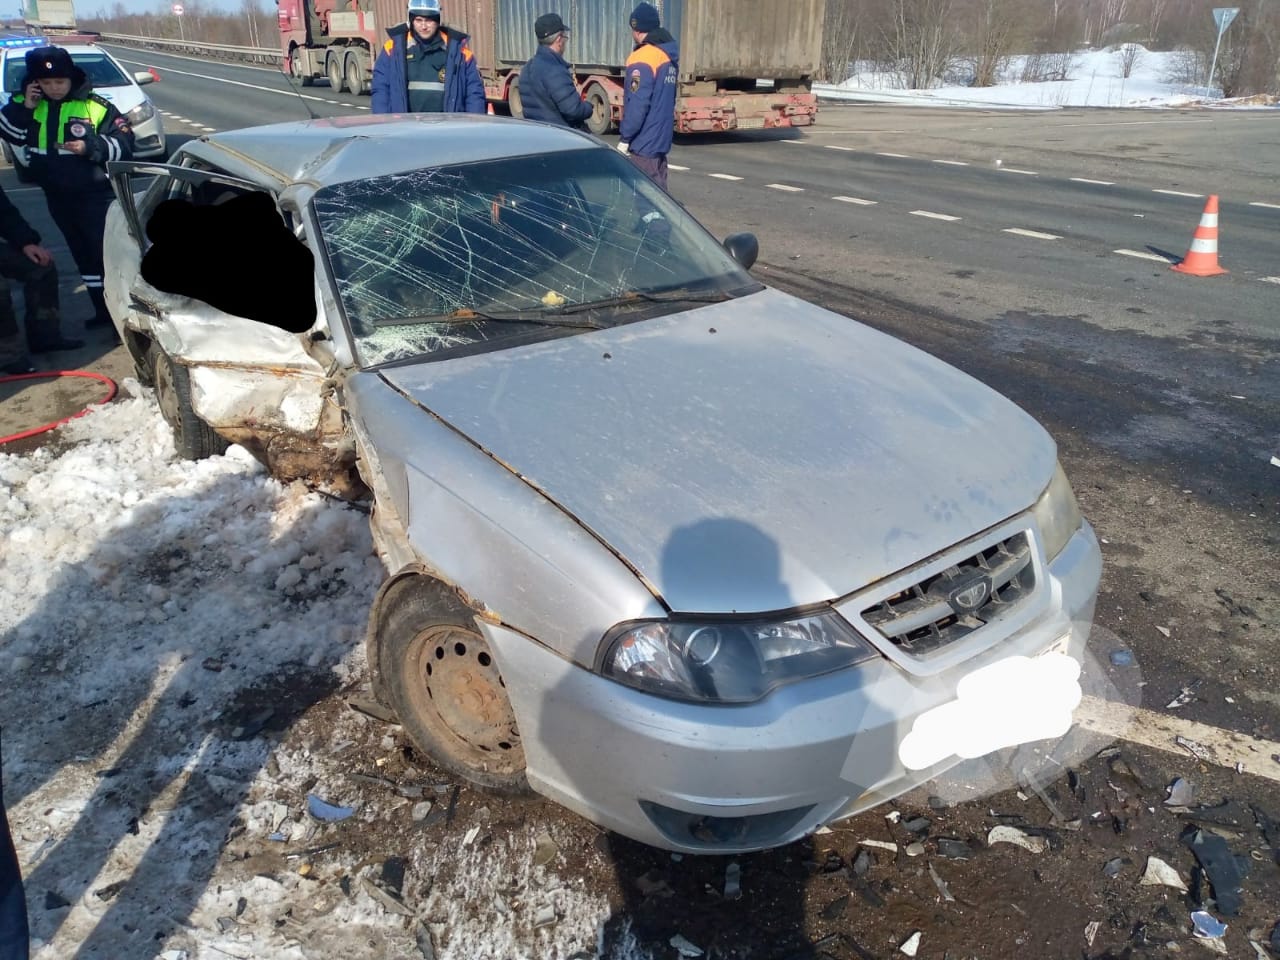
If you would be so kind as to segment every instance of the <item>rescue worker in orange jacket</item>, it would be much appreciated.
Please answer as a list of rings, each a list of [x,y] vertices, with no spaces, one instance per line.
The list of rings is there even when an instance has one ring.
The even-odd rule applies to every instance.
[[[109,101],[94,93],[87,76],[64,48],[49,46],[29,50],[26,55],[27,77],[40,87],[12,99],[0,111],[0,136],[29,150],[31,173],[44,192],[49,212],[68,244],[94,308],[94,316],[85,322],[88,327],[111,325],[103,293],[103,241],[107,212],[114,196],[105,167],[106,162],[131,158],[134,138],[130,124]]]
[[[618,148],[665,190],[667,189],[668,157],[673,138],[678,75],[678,44],[669,32],[661,27],[657,9],[651,3],[641,2],[635,8],[629,20],[636,46],[624,68],[624,97]]]

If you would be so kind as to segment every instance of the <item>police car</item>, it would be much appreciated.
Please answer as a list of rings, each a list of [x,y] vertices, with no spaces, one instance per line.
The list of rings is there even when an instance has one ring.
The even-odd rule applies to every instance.
[[[5,103],[15,94],[21,93],[26,53],[34,47],[57,45],[67,50],[75,64],[87,73],[95,93],[112,102],[133,127],[135,138],[134,157],[143,159],[167,156],[164,131],[160,114],[141,86],[159,79],[152,71],[130,72],[90,36],[74,35],[53,37],[37,36],[0,39],[0,78],[3,88],[0,94],[0,104]],[[20,181],[29,182],[27,150],[4,142],[2,146],[5,159],[13,165]]]

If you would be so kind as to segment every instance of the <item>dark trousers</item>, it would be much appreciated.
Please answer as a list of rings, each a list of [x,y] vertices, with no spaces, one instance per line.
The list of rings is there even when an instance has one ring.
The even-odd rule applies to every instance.
[[[639,156],[633,152],[628,154],[633,163],[660,186],[664,191],[668,193],[668,160],[666,154],[654,157]]]
[[[0,960],[28,960],[30,941],[24,888],[3,802],[3,780],[0,774]]]
[[[24,301],[24,322],[29,350],[39,352],[60,339],[60,324],[58,300],[58,277],[55,265],[41,266],[34,263],[18,249],[0,241],[0,275],[22,285]],[[9,342],[17,345],[18,327],[9,284],[0,282],[0,345]]]
[[[114,196],[110,188],[105,186],[101,189],[74,192],[56,191],[46,188],[45,195],[50,214],[66,240],[94,307],[94,317],[91,323],[99,324],[110,323],[103,292],[103,245],[107,213]]]

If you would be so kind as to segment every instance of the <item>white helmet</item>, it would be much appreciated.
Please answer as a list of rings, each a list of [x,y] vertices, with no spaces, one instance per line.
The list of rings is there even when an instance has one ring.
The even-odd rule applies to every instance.
[[[415,17],[424,17],[441,21],[441,7],[440,0],[408,0],[408,17],[410,21]]]

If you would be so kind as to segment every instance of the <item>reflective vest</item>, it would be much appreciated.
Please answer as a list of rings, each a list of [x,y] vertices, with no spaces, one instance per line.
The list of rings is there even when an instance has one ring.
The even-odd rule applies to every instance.
[[[50,153],[55,143],[64,143],[69,139],[83,139],[86,133],[96,133],[108,113],[108,107],[96,99],[66,100],[59,103],[58,128],[54,137],[50,141],[48,125],[49,101],[43,98],[36,106],[32,116],[38,126],[36,148],[41,153]],[[73,129],[76,124],[83,125],[86,129]]]

